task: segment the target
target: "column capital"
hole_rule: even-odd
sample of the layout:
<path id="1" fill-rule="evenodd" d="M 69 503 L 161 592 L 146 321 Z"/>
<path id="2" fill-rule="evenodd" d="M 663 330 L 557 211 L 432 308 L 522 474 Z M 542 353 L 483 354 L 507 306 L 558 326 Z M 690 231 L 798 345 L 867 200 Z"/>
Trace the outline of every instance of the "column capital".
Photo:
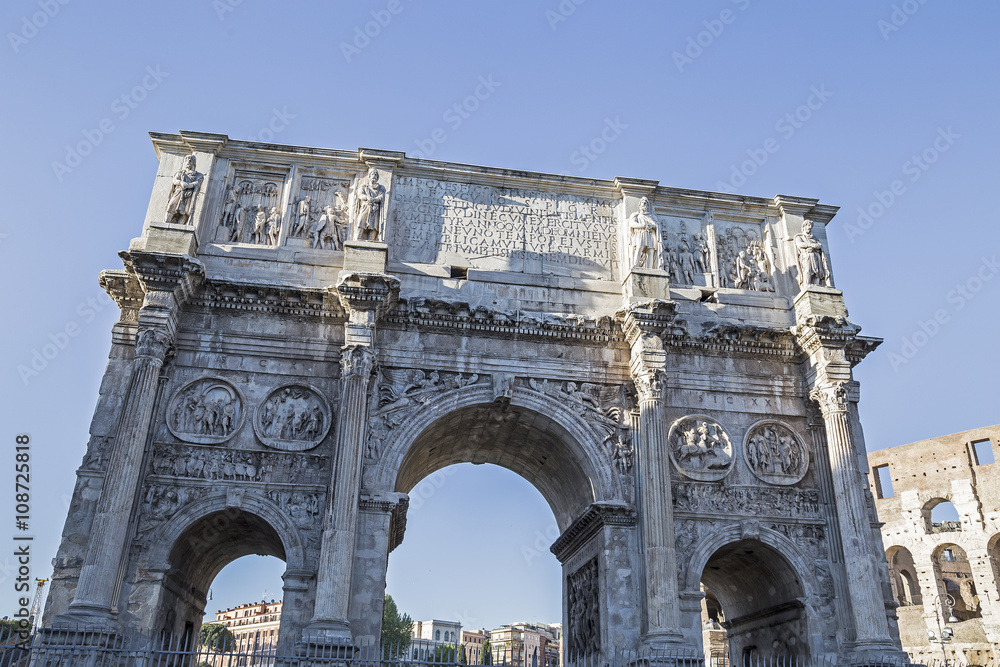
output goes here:
<path id="1" fill-rule="evenodd" d="M 159 361 L 163 361 L 166 356 L 167 351 L 173 341 L 173 335 L 163 327 L 141 327 L 136 335 L 135 346 L 135 356 L 138 358 L 142 357 L 149 358 Z"/>
<path id="2" fill-rule="evenodd" d="M 637 373 L 634 373 L 633 377 L 640 402 L 657 401 L 662 399 L 665 386 L 665 371 L 661 368 L 644 368 Z"/>
<path id="3" fill-rule="evenodd" d="M 374 352 L 370 346 L 360 345 L 347 345 L 342 348 L 341 355 L 341 375 L 343 379 L 348 379 L 357 377 L 366 380 L 370 377 L 376 362 Z"/>
<path id="4" fill-rule="evenodd" d="M 823 384 L 812 389 L 809 395 L 810 399 L 818 404 L 824 416 L 840 413 L 846 413 L 849 406 L 849 398 L 848 383 L 841 381 L 836 381 Z"/>

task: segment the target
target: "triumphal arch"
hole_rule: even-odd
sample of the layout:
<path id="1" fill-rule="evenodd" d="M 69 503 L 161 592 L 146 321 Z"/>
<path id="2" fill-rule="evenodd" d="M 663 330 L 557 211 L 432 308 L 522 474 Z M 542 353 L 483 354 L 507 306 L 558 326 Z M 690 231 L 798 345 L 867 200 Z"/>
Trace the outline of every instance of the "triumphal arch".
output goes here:
<path id="1" fill-rule="evenodd" d="M 838 209 L 801 197 L 758 198 L 670 188 L 642 178 L 596 180 L 415 159 L 384 149 L 347 151 L 241 142 L 214 133 L 152 134 L 159 166 L 141 233 L 121 255 L 123 267 L 102 272 L 100 282 L 120 308 L 108 365 L 57 559 L 46 627 L 104 627 L 110 634 L 140 627 L 190 642 L 200 625 L 210 582 L 228 562 L 251 553 L 273 555 L 286 562 L 279 650 L 290 655 L 309 646 L 355 646 L 378 641 L 388 553 L 404 539 L 409 490 L 437 469 L 461 462 L 502 465 L 529 480 L 548 501 L 562 533 L 550 548 L 562 566 L 566 658 L 621 651 L 702 650 L 705 614 L 725 632 L 730 654 L 865 659 L 902 656 L 880 535 L 864 475 L 865 451 L 852 370 L 880 341 L 860 335 L 836 289 L 825 229 Z"/>

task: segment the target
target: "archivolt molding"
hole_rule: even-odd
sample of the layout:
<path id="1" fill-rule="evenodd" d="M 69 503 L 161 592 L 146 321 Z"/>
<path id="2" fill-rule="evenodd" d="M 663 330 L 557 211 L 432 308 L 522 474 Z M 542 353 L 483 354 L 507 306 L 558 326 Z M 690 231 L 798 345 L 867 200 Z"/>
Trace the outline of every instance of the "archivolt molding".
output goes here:
<path id="1" fill-rule="evenodd" d="M 293 519 L 274 502 L 251 491 L 242 495 L 238 506 L 229 506 L 229 495 L 217 495 L 187 504 L 154 530 L 143 568 L 147 570 L 165 570 L 169 568 L 169 558 L 171 551 L 184 532 L 202 519 L 216 512 L 243 512 L 257 516 L 273 528 L 281 540 L 284 549 L 286 568 L 290 570 L 305 570 L 305 552 L 301 534 Z"/>
<path id="2" fill-rule="evenodd" d="M 364 476 L 364 492 L 373 493 L 394 491 L 398 472 L 408 451 L 423 432 L 447 414 L 469 407 L 493 404 L 495 399 L 492 383 L 477 382 L 457 388 L 449 389 L 427 396 L 405 413 L 405 417 L 394 419 L 395 427 L 388 430 L 382 441 L 378 459 L 370 462 Z M 585 420 L 570 402 L 558 402 L 545 393 L 514 385 L 509 406 L 527 409 L 543 415 L 562 427 L 570 437 L 566 444 L 577 456 L 582 468 L 591 480 L 596 501 L 624 501 L 621 478 L 604 449 L 604 435 Z"/>
<path id="3" fill-rule="evenodd" d="M 744 525 L 736 522 L 708 533 L 696 542 L 691 551 L 691 557 L 683 579 L 680 583 L 682 590 L 691 591 L 699 590 L 703 571 L 711 557 L 720 549 L 729 544 L 739 542 L 750 537 L 772 548 L 785 558 L 801 582 L 806 598 L 818 599 L 823 593 L 821 585 L 814 573 L 815 563 L 805 561 L 802 548 L 780 532 L 758 524 L 754 525 L 749 535 Z"/>

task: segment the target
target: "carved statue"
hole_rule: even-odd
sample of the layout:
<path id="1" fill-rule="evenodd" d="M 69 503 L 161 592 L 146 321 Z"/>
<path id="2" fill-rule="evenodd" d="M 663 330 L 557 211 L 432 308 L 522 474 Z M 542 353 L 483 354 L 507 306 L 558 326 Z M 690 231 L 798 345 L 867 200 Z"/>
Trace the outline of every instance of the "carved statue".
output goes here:
<path id="1" fill-rule="evenodd" d="M 660 231 L 657 221 L 649 211 L 649 200 L 644 196 L 640 201 L 639 210 L 631 215 L 628 220 L 631 234 L 632 267 L 640 268 L 663 269 L 663 253 L 661 245 Z"/>
<path id="2" fill-rule="evenodd" d="M 190 224 L 190 217 L 193 212 L 195 201 L 204 177 L 200 172 L 196 171 L 196 155 L 192 154 L 185 157 L 182 170 L 175 173 L 173 179 L 166 209 L 166 223 Z"/>
<path id="3" fill-rule="evenodd" d="M 355 225 L 357 239 L 365 241 L 379 241 L 380 226 L 386 191 L 385 187 L 379 183 L 379 171 L 373 167 L 368 172 L 368 183 L 362 184 L 357 191 L 357 209 Z"/>
<path id="4" fill-rule="evenodd" d="M 694 242 L 695 258 L 694 256 L 695 271 L 702 274 L 710 272 L 710 250 L 707 242 L 704 236 L 700 233 L 694 234 Z"/>
<path id="5" fill-rule="evenodd" d="M 694 277 L 696 262 L 694 254 L 691 249 L 686 240 L 682 238 L 679 243 L 676 250 L 676 263 L 679 274 L 677 277 L 679 284 L 690 285 L 695 285 Z"/>
<path id="6" fill-rule="evenodd" d="M 311 212 L 311 197 L 307 196 L 299 201 L 297 209 L 297 221 L 292 231 L 291 235 L 297 237 L 302 235 L 309 227 L 309 223 Z"/>
<path id="7" fill-rule="evenodd" d="M 830 286 L 829 271 L 827 261 L 821 243 L 812 236 L 813 222 L 807 219 L 803 224 L 801 233 L 795 235 L 794 240 L 798 255 L 799 283 L 802 288 L 813 284 L 817 285 Z"/>
<path id="8" fill-rule="evenodd" d="M 263 205 L 258 205 L 255 215 L 253 225 L 253 229 L 251 242 L 255 244 L 265 244 L 267 215 Z"/>
<path id="9" fill-rule="evenodd" d="M 267 219 L 267 234 L 270 245 L 278 245 L 281 222 L 281 218 L 279 213 L 277 207 L 272 207 Z"/>

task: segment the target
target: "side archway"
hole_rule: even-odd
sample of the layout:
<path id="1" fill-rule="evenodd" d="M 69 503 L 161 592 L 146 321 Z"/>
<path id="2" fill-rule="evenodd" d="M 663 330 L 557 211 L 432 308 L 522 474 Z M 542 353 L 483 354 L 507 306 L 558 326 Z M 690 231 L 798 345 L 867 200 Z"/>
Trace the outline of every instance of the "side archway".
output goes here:
<path id="1" fill-rule="evenodd" d="M 686 590 L 697 591 L 703 585 L 710 591 L 724 618 L 729 661 L 733 664 L 763 657 L 806 657 L 821 649 L 822 633 L 818 627 L 815 612 L 806 602 L 819 598 L 819 583 L 810 564 L 800 555 L 800 549 L 781 533 L 765 528 L 749 532 L 735 525 L 711 535 L 696 546 L 683 583 Z M 701 627 L 700 615 L 689 624 Z"/>
<path id="2" fill-rule="evenodd" d="M 239 503 L 228 503 L 226 496 L 207 498 L 185 506 L 156 530 L 150 543 L 154 545 L 139 568 L 149 576 L 148 581 L 137 586 L 131 597 L 145 596 L 144 624 L 177 645 L 192 647 L 206 609 L 208 588 L 221 570 L 236 559 L 249 555 L 274 556 L 286 562 L 286 591 L 284 601 L 289 611 L 301 605 L 289 599 L 288 576 L 299 578 L 305 575 L 304 548 L 299 531 L 290 518 L 270 499 L 247 494 Z M 290 627 L 297 624 L 296 613 L 283 614 L 279 635 L 279 646 L 287 645 L 297 632 Z M 299 590 L 293 590 L 292 596 L 300 595 Z"/>

